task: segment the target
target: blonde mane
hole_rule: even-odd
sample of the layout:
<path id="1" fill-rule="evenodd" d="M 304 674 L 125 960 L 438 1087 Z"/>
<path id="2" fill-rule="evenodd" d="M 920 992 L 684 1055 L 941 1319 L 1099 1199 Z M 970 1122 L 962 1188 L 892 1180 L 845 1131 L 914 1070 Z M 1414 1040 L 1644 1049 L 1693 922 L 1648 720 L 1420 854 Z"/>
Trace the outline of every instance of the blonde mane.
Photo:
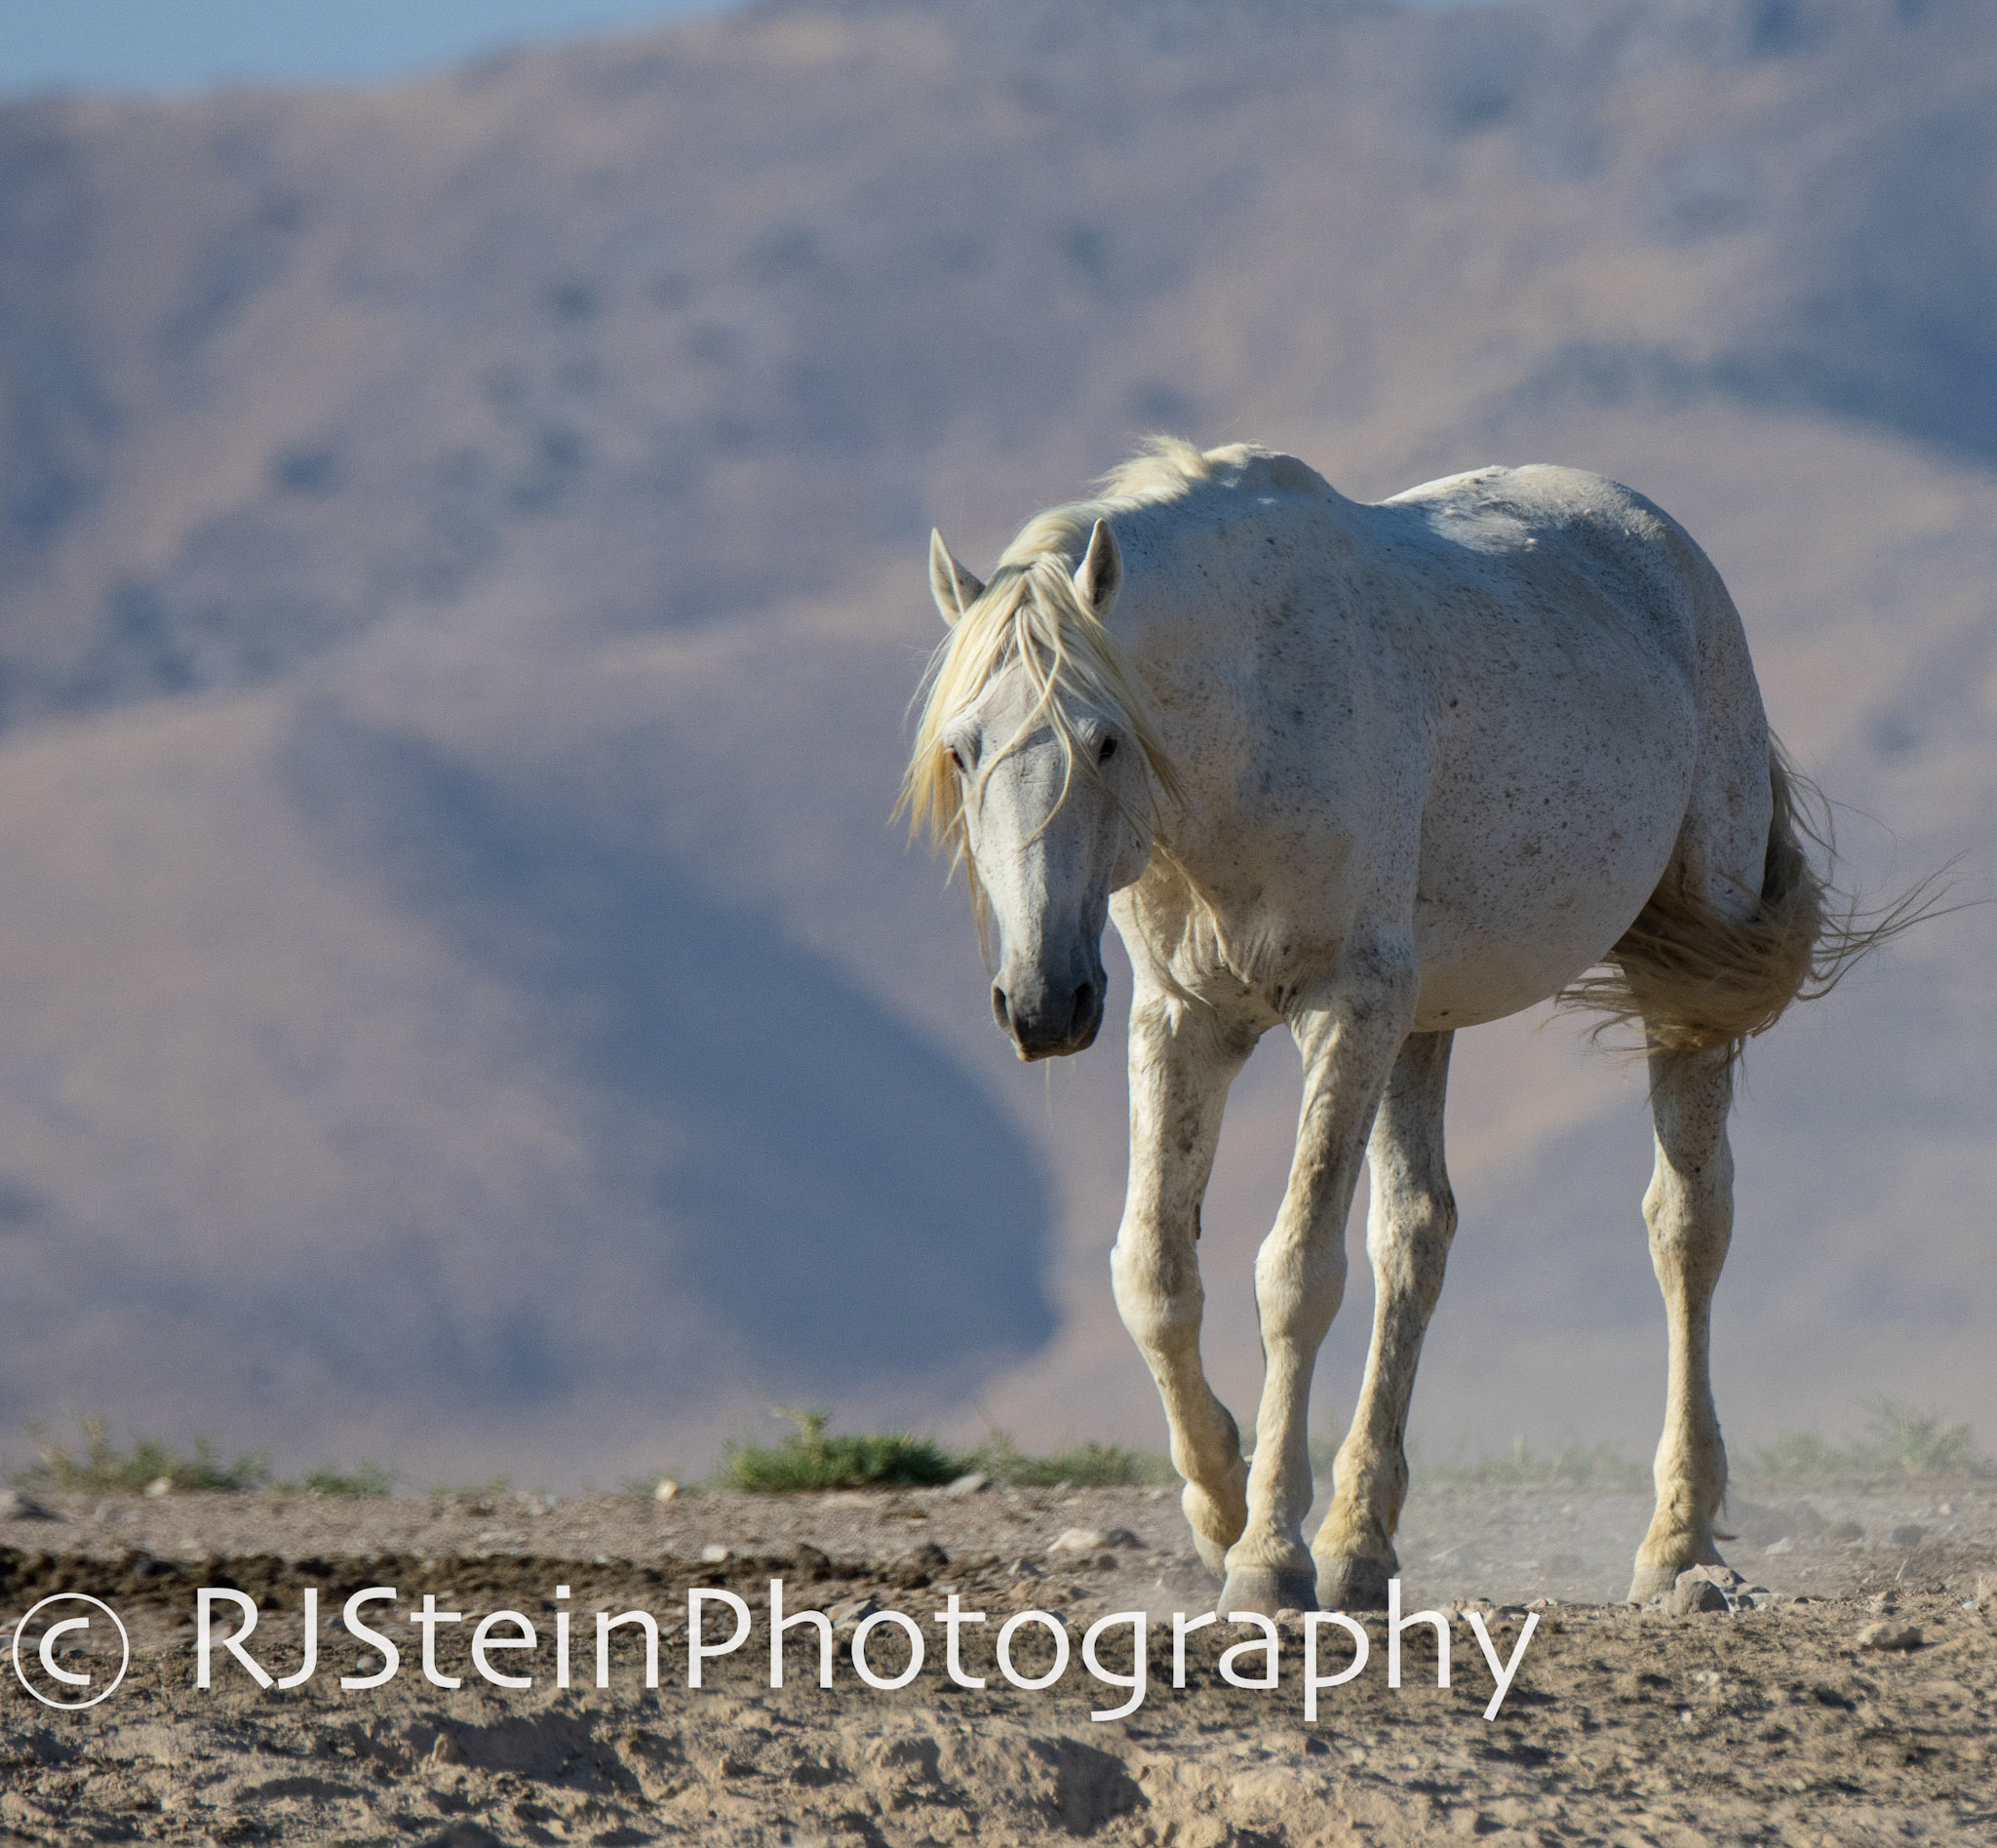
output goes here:
<path id="1" fill-rule="evenodd" d="M 944 741 L 949 727 L 978 699 L 996 677 L 1015 663 L 1025 672 L 1038 697 L 1016 732 L 984 761 L 980 781 L 1042 725 L 1051 730 L 1064 756 L 1064 800 L 1078 762 L 1095 775 L 1093 754 L 1077 750 L 1080 730 L 1075 708 L 1083 706 L 1117 728 L 1141 754 L 1151 775 L 1154 804 L 1181 800 L 1181 783 L 1149 715 L 1148 700 L 1102 621 L 1077 592 L 1073 573 L 1097 520 L 1181 497 L 1214 474 L 1214 464 L 1233 452 L 1205 453 L 1180 439 L 1154 438 L 1141 453 L 1103 477 L 1098 497 L 1050 509 L 1032 518 L 1005 549 L 989 585 L 962 614 L 932 658 L 923 685 L 921 711 L 897 810 L 908 812 L 912 836 L 923 831 L 964 868 L 977 899 L 976 874 L 964 846 L 964 781 Z"/>

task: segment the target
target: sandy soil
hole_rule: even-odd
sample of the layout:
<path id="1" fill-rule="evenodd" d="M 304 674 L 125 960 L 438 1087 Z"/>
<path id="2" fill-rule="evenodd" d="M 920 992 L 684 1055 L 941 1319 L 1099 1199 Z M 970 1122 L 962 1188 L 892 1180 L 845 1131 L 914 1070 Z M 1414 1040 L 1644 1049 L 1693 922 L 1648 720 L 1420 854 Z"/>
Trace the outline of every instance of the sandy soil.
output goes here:
<path id="1" fill-rule="evenodd" d="M 104 1599 L 132 1632 L 132 1666 L 114 1694 L 84 1712 L 50 1710 L 0 1671 L 0 1824 L 14 1839 L 437 1843 L 970 1843 L 1067 1839 L 1194 1848 L 1451 1839 L 1619 1843 L 1997 1842 L 1997 1488 L 1778 1493 L 1746 1483 L 1733 1501 L 1735 1564 L 1776 1595 L 1762 1608 L 1680 1616 L 1616 1604 L 1645 1512 L 1642 1497 L 1499 1488 L 1418 1490 L 1402 1529 L 1409 1608 L 1440 1605 L 1451 1620 L 1452 1687 L 1436 1688 L 1432 1632 L 1409 1631 L 1402 1687 L 1388 1687 L 1384 1619 L 1368 1618 L 1369 1665 L 1304 1717 L 1301 1625 L 1280 1628 L 1277 1687 L 1232 1688 L 1217 1675 L 1220 1653 L 1251 1632 L 1211 1628 L 1186 1639 L 1187 1687 L 1174 1690 L 1169 1612 L 1211 1600 L 1170 1496 L 1143 1490 L 767 1498 L 689 1496 L 661 1509 L 627 1498 L 348 1503 L 268 1496 L 70 1499 L 48 1519 L 0 1521 L 0 1609 L 9 1630 L 40 1598 L 82 1592 Z M 217 1648 L 212 1688 L 195 1686 L 195 1592 L 199 1586 L 239 1588 L 260 1610 L 250 1649 L 274 1675 L 300 1669 L 305 1592 L 319 1592 L 318 1667 L 301 1687 L 265 1691 Z M 996 1671 L 991 1638 L 999 1622 L 1028 1607 L 1058 1615 L 1076 1649 L 1063 1677 L 1044 1692 L 1014 1689 Z M 927 1661 L 902 1691 L 863 1687 L 850 1662 L 851 1625 L 876 1605 L 908 1613 L 927 1632 Z M 1098 1616 L 1151 1612 L 1145 1702 L 1124 1719 L 1090 1719 L 1130 1698 L 1080 1666 L 1081 1633 Z M 783 1578 L 787 1610 L 824 1608 L 840 1626 L 834 1688 L 817 1687 L 811 1638 L 793 1638 L 785 1688 L 769 1689 L 766 1598 L 771 1576 Z M 752 1608 L 750 1641 L 686 1687 L 687 1591 L 730 1589 Z M 467 1661 L 472 1623 L 504 1608 L 529 1617 L 540 1644 L 487 1663 L 535 1681 L 521 1691 L 483 1682 Z M 596 1610 L 657 1616 L 661 1685 L 646 1690 L 635 1632 L 615 1644 L 608 1689 L 593 1686 Z M 396 1678 L 372 1690 L 337 1685 L 382 1661 L 339 1625 L 344 1599 L 376 1585 L 399 1592 L 362 1613 L 402 1654 Z M 986 1688 L 953 1685 L 932 1616 L 952 1590 L 992 1623 L 964 1632 L 963 1665 Z M 437 1665 L 459 1688 L 426 1682 L 414 1615 L 426 1592 L 472 1621 L 438 1628 Z M 1499 1713 L 1466 1598 L 1504 1661 L 1536 1619 Z M 51 1658 L 105 1683 L 102 1624 Z M 1047 1671 L 1051 1637 L 1029 1624 L 1011 1653 L 1021 1676 Z M 572 1609 L 574 1686 L 554 1686 L 557 1611 Z M 40 1629 L 73 1606 L 47 1606 L 23 1632 L 20 1657 L 41 1688 Z M 892 1675 L 907 1649 L 890 1623 L 869 1644 L 876 1672 Z M 1133 1669 L 1127 1622 L 1109 1631 L 1097 1660 L 1112 1673 Z M 1335 1631 L 1320 1645 L 1327 1674 L 1350 1654 Z"/>

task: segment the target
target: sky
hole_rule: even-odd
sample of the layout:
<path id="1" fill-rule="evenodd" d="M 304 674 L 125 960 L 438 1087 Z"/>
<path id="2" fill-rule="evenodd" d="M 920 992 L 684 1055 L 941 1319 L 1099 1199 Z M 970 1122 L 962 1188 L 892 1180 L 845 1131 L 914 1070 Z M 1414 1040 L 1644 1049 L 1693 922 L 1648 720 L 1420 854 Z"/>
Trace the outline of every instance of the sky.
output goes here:
<path id="1" fill-rule="evenodd" d="M 727 10 L 732 0 L 0 0 L 0 95 L 59 91 L 177 92 L 234 83 L 317 84 L 383 80 L 444 66 L 523 43 L 629 30 Z"/>
<path id="2" fill-rule="evenodd" d="M 0 93 L 64 90 L 173 92 L 231 83 L 338 83 L 384 79 L 442 66 L 521 43 L 632 29 L 725 10 L 727 0 L 0 0 Z"/>

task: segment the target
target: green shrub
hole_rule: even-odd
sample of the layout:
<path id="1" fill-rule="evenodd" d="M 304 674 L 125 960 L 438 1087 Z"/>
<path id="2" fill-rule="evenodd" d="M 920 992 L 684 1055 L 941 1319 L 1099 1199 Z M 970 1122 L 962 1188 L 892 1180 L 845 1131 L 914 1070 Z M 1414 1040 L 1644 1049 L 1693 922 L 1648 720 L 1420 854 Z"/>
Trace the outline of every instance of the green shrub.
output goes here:
<path id="1" fill-rule="evenodd" d="M 933 1486 L 948 1482 L 963 1472 L 964 1464 L 930 1441 L 909 1434 L 828 1435 L 829 1414 L 777 1407 L 777 1415 L 793 1420 L 797 1433 L 774 1445 L 729 1444 L 718 1486 L 760 1493 L 786 1493 L 896 1486 Z"/>

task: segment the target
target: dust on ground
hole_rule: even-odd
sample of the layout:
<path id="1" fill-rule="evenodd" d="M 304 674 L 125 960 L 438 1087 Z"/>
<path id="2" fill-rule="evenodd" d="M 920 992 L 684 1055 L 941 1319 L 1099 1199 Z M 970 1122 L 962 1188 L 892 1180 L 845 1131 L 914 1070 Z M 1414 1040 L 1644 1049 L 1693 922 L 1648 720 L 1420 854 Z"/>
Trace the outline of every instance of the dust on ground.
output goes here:
<path id="1" fill-rule="evenodd" d="M 1553 1487 L 1435 1487 L 1411 1494 L 1400 1539 L 1408 1606 L 1451 1615 L 1452 1687 L 1438 1690 L 1431 1632 L 1408 1632 L 1402 1687 L 1387 1687 L 1385 1621 L 1369 1617 L 1370 1663 L 1305 1721 L 1299 1626 L 1282 1628 L 1279 1686 L 1236 1689 L 1218 1678 L 1219 1655 L 1251 1632 L 1215 1627 L 1187 1639 L 1187 1687 L 1173 1689 L 1169 1613 L 1211 1605 L 1172 1494 L 1148 1489 L 685 1498 L 661 1506 L 624 1497 L 339 1501 L 273 1495 L 57 1498 L 46 1518 L 0 1520 L 0 1612 L 8 1628 L 52 1592 L 90 1592 L 115 1608 L 133 1634 L 132 1668 L 113 1696 L 81 1713 L 41 1708 L 0 1670 L 0 1828 L 21 1840 L 442 1844 L 919 1844 L 1063 1840 L 1197 1848 L 1448 1840 L 1634 1843 L 1997 1842 L 1997 1487 L 1783 1490 L 1746 1482 L 1731 1501 L 1734 1565 L 1778 1595 L 1768 1608 L 1675 1617 L 1619 1604 L 1648 1498 Z M 274 1676 L 300 1670 L 306 1592 L 320 1610 L 317 1671 L 297 1688 L 263 1690 L 217 1649 L 213 1689 L 195 1687 L 193 1608 L 197 1586 L 237 1588 L 259 1608 L 252 1650 Z M 1017 1691 L 997 1674 L 991 1637 L 1004 1618 L 1030 1608 L 1058 1615 L 1074 1646 L 1066 1674 L 1044 1692 Z M 1089 1718 L 1130 1698 L 1081 1668 L 1082 1632 L 1099 1616 L 1150 1611 L 1145 1703 L 1118 1721 Z M 853 1624 L 877 1605 L 915 1617 L 929 1644 L 921 1673 L 899 1692 L 861 1686 L 848 1655 Z M 753 1610 L 749 1643 L 685 1686 L 687 1592 L 728 1589 Z M 767 1592 L 782 1578 L 787 1609 L 823 1608 L 840 1624 L 834 1688 L 820 1689 L 810 1635 L 792 1638 L 785 1688 L 768 1688 Z M 540 1645 L 488 1661 L 535 1684 L 503 1690 L 471 1672 L 467 1633 L 480 1616 L 510 1608 L 536 1625 Z M 607 1690 L 594 1687 L 595 1611 L 650 1611 L 660 1630 L 660 1686 L 645 1689 L 637 1632 L 620 1632 Z M 363 1617 L 401 1650 L 397 1677 L 371 1691 L 337 1685 L 382 1661 L 339 1625 L 352 1592 L 393 1586 Z M 1475 1598 L 1500 1660 L 1510 1657 L 1533 1603 L 1537 1624 L 1496 1719 L 1483 1718 L 1494 1681 L 1460 1603 Z M 963 1666 L 985 1688 L 954 1685 L 931 1616 L 952 1592 L 992 1621 L 964 1633 Z M 426 1682 L 412 1615 L 427 1592 L 468 1621 L 437 1629 L 436 1662 L 461 1688 Z M 1051 1636 L 1032 1623 L 1015 1637 L 1014 1670 L 1028 1677 L 1051 1668 Z M 557 1610 L 573 1610 L 573 1686 L 553 1686 Z M 869 1660 L 891 1676 L 907 1650 L 891 1623 L 875 1627 Z M 1098 1658 L 1112 1673 L 1134 1670 L 1128 1623 L 1107 1631 Z"/>

